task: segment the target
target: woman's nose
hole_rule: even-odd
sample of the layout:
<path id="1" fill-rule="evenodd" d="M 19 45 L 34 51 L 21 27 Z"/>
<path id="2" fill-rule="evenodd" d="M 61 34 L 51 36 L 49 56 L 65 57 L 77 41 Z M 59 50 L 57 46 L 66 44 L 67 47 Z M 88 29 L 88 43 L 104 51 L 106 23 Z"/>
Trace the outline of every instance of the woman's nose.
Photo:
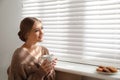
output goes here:
<path id="1" fill-rule="evenodd" d="M 40 34 L 43 34 L 43 30 L 40 30 Z"/>

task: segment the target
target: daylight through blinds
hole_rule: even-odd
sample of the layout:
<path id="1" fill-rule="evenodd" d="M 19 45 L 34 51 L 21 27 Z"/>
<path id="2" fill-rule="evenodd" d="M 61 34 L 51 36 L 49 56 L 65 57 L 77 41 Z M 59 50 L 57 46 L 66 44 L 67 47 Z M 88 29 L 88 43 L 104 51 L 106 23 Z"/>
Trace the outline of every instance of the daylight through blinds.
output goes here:
<path id="1" fill-rule="evenodd" d="M 25 17 L 29 16 L 33 16 L 38 18 L 42 21 L 44 29 L 44 40 L 41 44 L 45 46 L 49 49 L 50 53 L 54 54 L 58 59 L 58 60 L 78 63 L 82 63 L 96 65 L 112 65 L 116 66 L 120 68 L 120 0 L 24 0 L 22 1 L 23 5 L 22 16 Z"/>

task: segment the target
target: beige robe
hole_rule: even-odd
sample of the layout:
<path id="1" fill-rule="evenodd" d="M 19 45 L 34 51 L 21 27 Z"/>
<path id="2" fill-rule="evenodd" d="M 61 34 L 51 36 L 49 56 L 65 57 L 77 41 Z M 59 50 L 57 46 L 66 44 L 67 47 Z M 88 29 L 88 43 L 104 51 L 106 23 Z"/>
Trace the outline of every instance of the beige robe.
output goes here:
<path id="1" fill-rule="evenodd" d="M 22 48 L 18 48 L 18 50 L 17 48 L 15 52 L 14 52 L 10 66 L 9 66 L 7 71 L 8 75 L 8 80 L 55 80 L 55 72 L 54 70 L 52 74 L 46 74 L 46 73 L 41 67 L 39 63 L 40 63 L 39 60 L 35 59 L 35 57 L 27 53 L 29 52 L 26 51 Z M 49 54 L 48 50 L 44 47 L 42 47 L 42 54 L 44 54 L 42 55 Z"/>

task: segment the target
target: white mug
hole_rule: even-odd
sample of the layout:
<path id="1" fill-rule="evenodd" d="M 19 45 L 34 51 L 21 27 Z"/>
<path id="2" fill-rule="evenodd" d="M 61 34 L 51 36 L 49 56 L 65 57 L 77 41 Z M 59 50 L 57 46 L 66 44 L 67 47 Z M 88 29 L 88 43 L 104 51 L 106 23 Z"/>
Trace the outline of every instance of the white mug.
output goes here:
<path id="1" fill-rule="evenodd" d="M 48 59 L 46 60 L 51 61 L 52 61 L 54 57 L 54 55 L 52 54 L 47 54 L 49 55 L 44 55 L 39 58 L 40 65 L 44 60 Z"/>
<path id="2" fill-rule="evenodd" d="M 43 60 L 47 60 L 46 59 L 50 61 L 52 61 L 54 56 L 53 54 L 48 54 L 50 55 L 44 55 L 40 58 Z"/>

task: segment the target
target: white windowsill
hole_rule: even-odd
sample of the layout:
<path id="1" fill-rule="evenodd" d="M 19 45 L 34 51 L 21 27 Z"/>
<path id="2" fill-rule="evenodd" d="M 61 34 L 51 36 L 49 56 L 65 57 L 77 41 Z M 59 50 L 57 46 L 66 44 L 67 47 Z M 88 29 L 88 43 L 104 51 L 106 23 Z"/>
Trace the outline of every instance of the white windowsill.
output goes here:
<path id="1" fill-rule="evenodd" d="M 58 71 L 66 72 L 80 75 L 91 77 L 102 79 L 107 80 L 120 80 L 120 72 L 116 73 L 117 74 L 110 75 L 100 74 L 96 72 L 96 70 L 97 66 L 93 66 L 89 65 L 79 64 L 67 62 L 58 61 L 56 67 L 54 68 Z"/>

